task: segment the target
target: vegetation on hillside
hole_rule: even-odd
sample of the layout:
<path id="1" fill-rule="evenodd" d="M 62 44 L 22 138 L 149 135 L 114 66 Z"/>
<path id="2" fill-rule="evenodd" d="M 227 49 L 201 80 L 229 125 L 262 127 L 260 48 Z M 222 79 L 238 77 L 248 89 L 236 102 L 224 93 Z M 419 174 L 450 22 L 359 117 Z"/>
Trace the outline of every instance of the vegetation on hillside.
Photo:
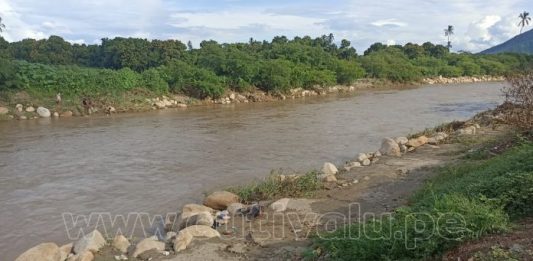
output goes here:
<path id="1" fill-rule="evenodd" d="M 387 46 L 379 43 L 374 44 L 360 57 L 349 41 L 344 39 L 337 45 L 331 33 L 318 38 L 296 37 L 291 40 L 283 36 L 275 37 L 271 42 L 251 40 L 247 43 L 221 44 L 211 40 L 201 42 L 200 47 L 195 49 L 176 40 L 151 40 L 132 38 L 103 39 L 100 45 L 71 44 L 57 35 L 41 40 L 27 39 L 10 43 L 0 37 L 0 92 L 24 91 L 34 95 L 39 94 L 49 96 L 60 91 L 65 97 L 95 96 L 121 93 L 140 88 L 156 95 L 162 93 L 177 93 L 199 98 L 218 98 L 228 90 L 243 91 L 258 89 L 279 94 L 298 87 L 310 89 L 340 84 L 349 85 L 362 77 L 376 78 L 397 82 L 413 82 L 425 77 L 435 77 L 440 75 L 447 77 L 485 75 L 502 75 L 511 71 L 525 69 L 533 64 L 533 56 L 511 54 L 489 55 L 458 54 L 452 53 L 444 46 L 430 43 Z"/>

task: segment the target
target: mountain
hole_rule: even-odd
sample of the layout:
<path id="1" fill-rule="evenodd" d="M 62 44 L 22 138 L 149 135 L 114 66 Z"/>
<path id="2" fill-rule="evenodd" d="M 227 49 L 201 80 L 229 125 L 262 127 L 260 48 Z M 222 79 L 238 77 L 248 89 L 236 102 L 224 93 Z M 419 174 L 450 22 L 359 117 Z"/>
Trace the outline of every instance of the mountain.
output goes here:
<path id="1" fill-rule="evenodd" d="M 499 45 L 490 48 L 481 52 L 481 54 L 492 54 L 505 52 L 520 53 L 533 54 L 533 30 L 529 30 Z"/>

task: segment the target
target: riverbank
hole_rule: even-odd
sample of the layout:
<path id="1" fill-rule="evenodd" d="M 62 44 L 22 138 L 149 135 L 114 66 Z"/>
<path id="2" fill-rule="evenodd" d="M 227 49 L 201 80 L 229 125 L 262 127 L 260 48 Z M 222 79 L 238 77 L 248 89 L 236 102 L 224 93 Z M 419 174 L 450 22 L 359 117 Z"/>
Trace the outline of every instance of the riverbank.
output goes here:
<path id="1" fill-rule="evenodd" d="M 416 82 L 409 84 L 399 84 L 377 79 L 362 79 L 349 86 L 318 87 L 313 89 L 304 89 L 300 88 L 292 89 L 287 94 L 269 93 L 258 90 L 240 93 L 236 92 L 229 92 L 218 99 L 199 100 L 194 98 L 181 95 L 164 95 L 156 98 L 147 93 L 140 92 L 124 93 L 121 98 L 102 97 L 96 97 L 91 100 L 91 106 L 83 106 L 81 99 L 77 101 L 70 99 L 65 100 L 58 104 L 55 103 L 56 96 L 46 97 L 33 97 L 27 93 L 23 92 L 14 93 L 0 102 L 0 120 L 27 120 L 52 117 L 57 118 L 66 118 L 80 116 L 89 116 L 95 114 L 108 114 L 142 112 L 172 108 L 180 108 L 185 109 L 190 106 L 199 106 L 211 104 L 226 104 L 247 103 L 268 102 L 317 96 L 329 95 L 339 93 L 352 93 L 359 90 L 365 90 L 378 89 L 382 90 L 403 88 L 411 86 L 442 84 L 451 84 L 504 81 L 504 77 L 485 76 L 474 77 L 445 78 L 441 77 L 424 79 L 420 82 Z"/>
<path id="2" fill-rule="evenodd" d="M 411 139 L 397 138 L 393 141 L 385 141 L 379 153 L 374 152 L 357 155 L 357 159 L 346 165 L 347 169 L 337 173 L 329 164 L 325 164 L 320 182 L 320 188 L 316 190 L 317 175 L 312 173 L 302 176 L 278 175 L 273 179 L 268 179 L 266 183 L 280 186 L 250 186 L 234 189 L 238 196 L 228 193 L 214 193 L 203 201 L 209 208 L 191 204 L 184 207 L 180 215 L 184 219 L 184 213 L 195 218 L 189 220 L 193 223 L 212 223 L 215 209 L 221 210 L 232 205 L 234 210 L 240 206 L 238 201 L 249 203 L 263 199 L 259 204 L 265 208 L 261 217 L 231 215 L 230 223 L 221 226 L 215 231 L 205 228 L 194 227 L 178 234 L 168 233 L 169 240 L 149 239 L 144 240 L 131 247 L 130 254 L 138 253 L 143 247 L 159 249 L 158 251 L 148 251 L 139 258 L 179 260 L 186 258 L 193 260 L 239 259 L 244 258 L 259 259 L 277 257 L 297 256 L 310 245 L 309 236 L 331 229 L 331 225 L 337 224 L 336 229 L 358 215 L 349 207 L 352 202 L 360 204 L 363 212 L 376 213 L 388 212 L 405 203 L 412 192 L 423 184 L 425 179 L 437 174 L 431 167 L 461 160 L 461 153 L 468 153 L 478 142 L 501 136 L 507 136 L 507 128 L 503 126 L 493 128 L 490 122 L 478 122 L 471 121 L 461 124 L 455 123 L 428 133 L 427 139 L 418 136 Z M 100 249 L 95 260 L 111 260 L 117 256 L 120 260 L 121 252 L 108 246 Z M 313 190 L 299 195 L 311 197 L 307 199 L 293 198 L 271 201 L 286 196 L 299 196 L 291 193 L 309 189 Z M 282 191 L 274 194 L 254 193 L 258 191 Z M 207 241 L 196 238 L 201 236 L 215 237 Z M 437 132 L 447 131 L 451 137 L 437 138 L 446 136 Z M 371 164 L 367 167 L 359 167 L 355 162 L 365 166 L 368 159 Z M 259 188 L 287 188 L 283 190 L 256 189 Z M 245 191 L 250 196 L 244 200 Z M 126 242 L 122 238 L 113 241 Z M 178 221 L 168 223 L 180 225 Z M 173 251 L 179 252 L 175 257 Z M 480 123 L 485 126 L 475 126 Z M 106 243 L 102 241 L 97 245 Z M 206 211 L 210 214 L 201 213 Z"/>

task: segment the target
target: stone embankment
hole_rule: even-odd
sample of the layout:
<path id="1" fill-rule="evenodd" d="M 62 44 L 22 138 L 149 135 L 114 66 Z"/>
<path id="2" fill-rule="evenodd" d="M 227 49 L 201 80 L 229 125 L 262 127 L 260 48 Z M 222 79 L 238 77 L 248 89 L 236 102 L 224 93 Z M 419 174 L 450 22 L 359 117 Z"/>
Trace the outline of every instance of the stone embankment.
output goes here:
<path id="1" fill-rule="evenodd" d="M 422 80 L 423 85 L 424 84 L 428 84 L 432 85 L 435 84 L 454 84 L 467 83 L 486 82 L 503 81 L 506 79 L 502 76 L 494 76 L 486 75 L 484 76 L 471 76 L 455 77 L 449 78 L 440 76 L 435 78 L 426 78 Z"/>

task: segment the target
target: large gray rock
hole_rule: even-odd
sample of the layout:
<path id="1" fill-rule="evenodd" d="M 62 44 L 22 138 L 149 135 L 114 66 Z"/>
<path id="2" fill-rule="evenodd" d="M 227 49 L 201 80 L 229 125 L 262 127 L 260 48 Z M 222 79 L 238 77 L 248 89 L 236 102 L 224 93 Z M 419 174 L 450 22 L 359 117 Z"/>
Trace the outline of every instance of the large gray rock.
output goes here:
<path id="1" fill-rule="evenodd" d="M 21 104 L 17 104 L 15 107 L 17 111 L 18 112 L 22 112 L 23 110 L 23 105 Z"/>
<path id="2" fill-rule="evenodd" d="M 98 230 L 95 230 L 88 234 L 87 234 L 77 241 L 74 245 L 73 251 L 75 254 L 79 254 L 88 251 L 94 252 L 98 252 L 102 246 L 103 247 L 106 243 L 106 241 L 103 236 Z"/>
<path id="3" fill-rule="evenodd" d="M 397 142 L 394 140 L 390 138 L 384 138 L 380 149 L 380 153 L 384 155 L 395 156 L 401 156 L 401 151 L 399 146 Z"/>
<path id="4" fill-rule="evenodd" d="M 61 261 L 61 255 L 59 247 L 54 243 L 43 243 L 29 249 L 17 258 L 16 257 L 15 261 Z"/>
<path id="5" fill-rule="evenodd" d="M 400 145 L 404 145 L 408 143 L 408 138 L 406 137 L 399 137 L 395 138 L 395 141 Z"/>
<path id="6" fill-rule="evenodd" d="M 224 210 L 230 205 L 233 203 L 237 203 L 240 201 L 238 196 L 236 194 L 226 191 L 216 191 L 211 194 L 204 199 L 204 205 L 211 208 L 218 210 Z"/>
<path id="7" fill-rule="evenodd" d="M 131 245 L 129 241 L 125 236 L 121 235 L 116 235 L 114 239 L 113 238 L 112 246 L 119 251 L 123 253 L 127 253 L 129 246 Z"/>
<path id="8" fill-rule="evenodd" d="M 187 246 L 191 243 L 194 238 L 212 238 L 221 236 L 219 232 L 215 230 L 210 227 L 204 226 L 190 226 L 180 231 L 176 237 L 173 242 L 175 252 L 179 252 L 187 248 Z"/>
<path id="9" fill-rule="evenodd" d="M 369 158 L 367 154 L 365 153 L 359 153 L 356 159 L 357 159 L 357 161 L 362 163 L 365 160 Z"/>
<path id="10" fill-rule="evenodd" d="M 164 251 L 165 249 L 165 244 L 166 243 L 155 240 L 152 238 L 146 238 L 139 242 L 136 246 L 132 256 L 136 257 L 145 252 L 154 249 L 160 251 Z"/>
<path id="11" fill-rule="evenodd" d="M 36 111 L 39 116 L 43 118 L 47 118 L 51 116 L 51 112 L 47 109 L 43 107 L 38 107 Z"/>
<path id="12" fill-rule="evenodd" d="M 336 175 L 338 172 L 338 170 L 334 164 L 328 162 L 324 163 L 324 164 L 322 168 L 322 172 L 327 175 Z"/>

